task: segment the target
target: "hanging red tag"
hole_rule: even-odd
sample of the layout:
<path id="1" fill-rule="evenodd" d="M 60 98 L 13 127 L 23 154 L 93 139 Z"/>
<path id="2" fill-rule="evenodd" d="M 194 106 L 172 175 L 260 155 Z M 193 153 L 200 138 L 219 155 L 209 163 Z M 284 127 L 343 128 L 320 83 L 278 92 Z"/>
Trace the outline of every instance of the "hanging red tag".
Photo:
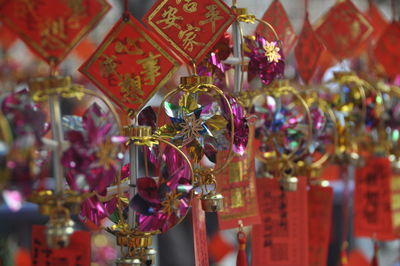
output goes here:
<path id="1" fill-rule="evenodd" d="M 221 0 L 158 0 L 144 17 L 143 21 L 168 43 L 169 46 L 184 60 L 188 63 L 196 63 L 200 62 L 216 43 L 235 19 L 235 16 L 231 9 Z"/>
<path id="2" fill-rule="evenodd" d="M 278 35 L 279 38 L 282 42 L 284 54 L 286 57 L 290 53 L 297 39 L 295 32 L 284 8 L 279 0 L 274 0 L 268 8 L 264 14 L 262 19 L 270 24 L 274 29 Z M 255 31 L 260 34 L 270 41 L 275 39 L 273 32 L 267 26 L 262 23 L 259 23 Z"/>
<path id="3" fill-rule="evenodd" d="M 400 74 L 400 63 L 399 65 L 400 57 L 400 49 L 398 49 L 398 44 L 400 41 L 400 22 L 394 20 L 386 29 L 381 36 L 378 41 L 374 52 L 376 60 L 381 64 L 382 64 L 386 72 L 389 77 L 394 78 Z"/>
<path id="4" fill-rule="evenodd" d="M 45 226 L 34 225 L 32 228 L 32 265 L 42 266 L 47 265 L 74 266 L 83 266 L 90 265 L 91 252 L 90 241 L 90 233 L 88 232 L 80 231 L 74 232 L 71 238 L 69 247 L 65 248 L 57 249 L 51 249 L 47 247 L 46 241 L 45 230 Z"/>
<path id="5" fill-rule="evenodd" d="M 222 211 L 218 212 L 219 229 L 222 230 L 237 228 L 240 220 L 243 225 L 247 226 L 261 223 L 261 218 L 259 213 L 256 190 L 255 167 L 253 148 L 254 132 L 254 124 L 249 122 L 249 132 L 247 148 L 246 152 L 241 156 L 237 155 L 233 158 L 229 166 L 216 176 L 218 185 L 218 190 L 224 197 L 224 203 Z M 217 162 L 222 162 L 227 155 L 226 153 L 218 153 Z"/>
<path id="6" fill-rule="evenodd" d="M 295 55 L 299 73 L 305 83 L 309 83 L 314 74 L 316 70 L 319 59 L 325 48 L 321 41 L 318 38 L 309 22 L 308 15 L 306 15 L 301 33 L 297 44 L 295 48 Z"/>
<path id="7" fill-rule="evenodd" d="M 259 178 L 257 181 L 257 193 L 262 221 L 262 225 L 254 225 L 252 234 L 253 242 L 252 248 L 253 250 L 253 265 L 284 266 L 289 265 L 304 266 L 308 266 L 308 222 L 306 180 L 305 178 L 299 178 L 297 191 L 293 192 L 286 192 L 281 190 L 279 182 L 275 179 Z"/>
<path id="8" fill-rule="evenodd" d="M 192 204 L 192 214 L 193 236 L 194 240 L 195 262 L 195 266 L 208 266 L 209 264 L 208 254 L 207 239 L 206 228 L 205 217 L 205 213 L 202 209 L 200 199 L 193 197 Z"/>
<path id="9" fill-rule="evenodd" d="M 172 76 L 176 71 L 180 65 L 177 59 L 163 47 L 166 47 L 161 43 L 135 19 L 131 18 L 126 20 L 120 19 L 114 26 L 91 57 L 80 67 L 80 71 L 121 108 L 126 111 L 130 109 L 137 111 L 141 109 L 157 90 L 163 86 Z"/>
<path id="10" fill-rule="evenodd" d="M 343 59 L 357 56 L 361 50 L 360 48 L 365 46 L 371 33 L 373 32 L 373 28 L 368 20 L 356 7 L 350 0 L 345 0 L 343 1 L 338 1 L 336 5 L 331 8 L 325 16 L 321 20 L 321 24 L 316 27 L 316 32 L 327 48 L 334 56 L 340 60 Z"/>
<path id="11" fill-rule="evenodd" d="M 16 0 L 12 1 L 6 1 L 0 10 L 0 16 L 5 24 L 11 29 L 39 56 L 49 63 L 52 62 L 56 64 L 60 63 L 70 51 L 82 38 L 86 34 L 97 24 L 110 8 L 110 5 L 104 0 L 67 1 L 63 0 L 42 1 L 32 0 Z"/>
<path id="12" fill-rule="evenodd" d="M 387 157 L 372 157 L 366 160 L 365 167 L 357 169 L 356 173 L 355 182 L 356 182 L 355 189 L 354 203 L 355 211 L 354 224 L 355 236 L 360 237 L 373 237 L 378 240 L 388 240 L 395 239 L 394 228 L 392 206 L 393 206 L 392 202 L 393 198 L 391 164 Z"/>
<path id="13" fill-rule="evenodd" d="M 309 265 L 312 266 L 326 265 L 331 231 L 331 225 L 333 197 L 333 189 L 330 187 L 324 187 L 315 185 L 311 185 L 308 194 L 308 221 Z"/>

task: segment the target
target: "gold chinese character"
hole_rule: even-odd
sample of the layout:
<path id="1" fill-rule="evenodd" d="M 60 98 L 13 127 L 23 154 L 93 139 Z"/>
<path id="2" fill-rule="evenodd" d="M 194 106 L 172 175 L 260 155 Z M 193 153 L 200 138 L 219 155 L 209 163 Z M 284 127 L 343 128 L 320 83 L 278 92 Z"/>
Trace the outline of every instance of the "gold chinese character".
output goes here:
<path id="1" fill-rule="evenodd" d="M 154 85 L 155 83 L 155 78 L 160 75 L 160 65 L 159 67 L 157 58 L 160 57 L 160 54 L 154 55 L 151 51 L 147 57 L 136 61 L 137 63 L 142 65 L 143 71 L 139 73 L 144 76 L 144 80 L 147 81 L 144 85 Z"/>
<path id="2" fill-rule="evenodd" d="M 179 29 L 181 29 L 180 25 L 179 25 L 175 22 L 178 20 L 183 20 L 183 17 L 179 16 L 176 16 L 176 14 L 178 10 L 177 8 L 170 6 L 169 6 L 167 10 L 163 12 L 162 17 L 164 18 L 156 22 L 156 24 L 165 23 L 165 25 L 163 28 L 163 29 L 167 29 L 173 26 Z"/>
<path id="3" fill-rule="evenodd" d="M 124 54 L 133 55 L 142 55 L 144 52 L 140 46 L 140 42 L 141 43 L 145 41 L 143 38 L 133 39 L 126 37 L 125 40 L 121 41 L 122 40 L 117 40 L 114 48 L 115 52 L 119 54 L 124 53 Z"/>
<path id="4" fill-rule="evenodd" d="M 197 11 L 197 4 L 194 0 L 192 3 L 192 0 L 184 0 L 185 4 L 183 6 L 183 10 L 188 13 L 193 13 Z M 181 0 L 176 0 L 176 4 L 180 4 L 181 2 Z"/>
<path id="5" fill-rule="evenodd" d="M 100 72 L 103 77 L 107 77 L 107 78 L 112 74 L 116 72 L 117 63 L 115 62 L 116 58 L 116 56 L 114 55 L 110 56 L 104 55 L 101 56 L 104 57 L 104 61 L 100 62 Z"/>
<path id="6" fill-rule="evenodd" d="M 45 20 L 39 25 L 40 33 L 41 40 L 43 48 L 52 49 L 60 49 L 65 47 L 66 46 L 65 42 L 67 37 L 65 31 L 65 26 L 63 18 L 59 17 L 53 20 L 49 18 Z"/>
<path id="7" fill-rule="evenodd" d="M 122 88 L 121 90 L 121 94 L 123 98 L 122 101 L 125 102 L 133 104 L 142 103 L 143 101 L 144 100 L 140 97 L 144 95 L 141 84 L 140 76 L 134 76 L 133 79 L 129 73 L 125 73 L 121 81 L 118 85 Z"/>
<path id="8" fill-rule="evenodd" d="M 221 16 L 219 16 L 220 12 L 221 11 L 217 10 L 217 6 L 215 5 L 210 5 L 205 7 L 207 8 L 205 9 L 210 10 L 205 14 L 206 20 L 199 21 L 199 25 L 204 25 L 208 23 L 211 23 L 212 27 L 212 31 L 214 34 L 215 30 L 215 22 L 224 18 Z"/>
<path id="9" fill-rule="evenodd" d="M 186 30 L 181 30 L 178 35 L 179 38 L 182 39 L 184 47 L 184 49 L 185 49 L 191 52 L 192 50 L 193 52 L 194 45 L 200 46 L 198 45 L 204 45 L 204 43 L 202 43 L 195 41 L 195 40 L 197 36 L 196 32 L 197 32 L 201 31 L 199 27 L 195 27 L 190 24 L 187 24 L 186 26 Z"/>

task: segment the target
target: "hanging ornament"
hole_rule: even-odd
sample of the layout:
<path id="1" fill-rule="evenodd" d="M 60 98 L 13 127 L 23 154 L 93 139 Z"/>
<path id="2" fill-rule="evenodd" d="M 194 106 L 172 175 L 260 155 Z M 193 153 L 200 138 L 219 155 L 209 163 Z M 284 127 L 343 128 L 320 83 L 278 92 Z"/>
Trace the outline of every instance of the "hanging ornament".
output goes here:
<path id="1" fill-rule="evenodd" d="M 283 52 L 286 56 L 290 53 L 296 41 L 297 37 L 286 12 L 284 8 L 279 0 L 274 0 L 264 14 L 261 20 L 268 21 L 275 30 L 278 35 L 277 39 L 282 40 Z M 264 23 L 260 23 L 256 28 L 256 32 L 268 40 L 272 40 L 276 38 L 271 30 L 269 26 L 265 25 Z"/>
<path id="2" fill-rule="evenodd" d="M 27 90 L 24 89 L 17 92 L 10 93 L 4 97 L 1 107 L 1 111 L 5 116 L 0 118 L 1 127 L 2 153 L 2 167 L 6 167 L 2 172 L 1 179 L 2 188 L 6 189 L 3 193 L 3 197 L 5 201 L 11 209 L 17 211 L 22 205 L 22 201 L 30 196 L 33 184 L 39 179 L 43 171 L 42 167 L 47 160 L 46 152 L 43 151 L 43 143 L 42 138 L 50 129 L 49 125 L 46 121 L 46 115 L 42 109 L 32 101 Z"/>
<path id="3" fill-rule="evenodd" d="M 166 41 L 172 50 L 182 58 L 187 64 L 199 63 L 216 43 L 235 19 L 235 17 L 230 8 L 221 0 L 205 0 L 201 1 L 187 0 L 183 1 L 167 0 L 158 0 L 147 13 L 144 18 L 144 23 L 156 32 L 160 37 Z"/>
<path id="4" fill-rule="evenodd" d="M 127 15 L 122 17 L 114 26 L 90 58 L 80 67 L 80 71 L 86 76 L 124 111 L 135 110 L 140 110 L 146 103 L 172 76 L 177 71 L 179 64 L 178 60 L 158 41 L 156 37 L 131 16 Z"/>
<path id="5" fill-rule="evenodd" d="M 357 56 L 363 47 L 365 48 L 366 43 L 373 30 L 373 29 L 370 23 L 365 17 L 350 0 L 346 0 L 342 1 L 338 1 L 324 16 L 320 23 L 316 28 L 316 32 L 323 42 L 328 50 L 339 60 Z"/>
<path id="6" fill-rule="evenodd" d="M 104 0 L 70 1 L 56 0 L 58 1 L 41 1 L 30 0 L 26 1 L 10 1 L 6 2 L 1 6 L 0 10 L 2 21 L 22 39 L 37 55 L 50 64 L 58 65 L 68 54 L 71 50 L 101 19 L 110 9 L 110 5 Z"/>
<path id="7" fill-rule="evenodd" d="M 131 155 L 137 154 L 136 160 L 130 164 L 130 173 L 136 173 L 135 186 L 130 186 L 129 197 L 129 207 L 119 201 L 118 206 L 116 224 L 106 230 L 116 236 L 118 246 L 125 249 L 121 258 L 116 261 L 117 265 L 123 265 L 137 263 L 152 265 L 155 263 L 155 250 L 151 248 L 152 236 L 166 231 L 183 220 L 189 210 L 192 194 L 193 171 L 189 160 L 176 146 L 152 133 L 151 126 L 129 126 L 124 128 L 124 134 L 128 141 Z M 138 175 L 139 158 L 143 158 L 144 170 L 143 174 Z M 126 219 L 126 211 L 124 207 L 128 208 L 128 219 Z"/>
<path id="8" fill-rule="evenodd" d="M 304 174 L 303 175 L 308 177 L 311 184 L 323 182 L 320 178 L 321 170 L 330 164 L 337 154 L 338 136 L 336 129 L 337 127 L 337 123 L 335 115 L 333 111 L 326 100 L 324 100 L 324 95 L 316 90 L 311 89 L 306 91 L 304 97 L 310 111 L 312 122 L 312 140 L 307 150 L 297 162 L 298 171 Z"/>
<path id="9" fill-rule="evenodd" d="M 42 214 L 50 216 L 50 220 L 45 231 L 47 236 L 47 244 L 49 248 L 68 247 L 70 237 L 74 231 L 73 222 L 69 217 L 70 213 L 77 214 L 82 210 L 82 219 L 89 218 L 93 223 L 98 223 L 97 216 L 88 214 L 87 205 L 93 204 L 92 208 L 100 208 L 100 202 L 96 195 L 104 195 L 105 187 L 113 183 L 119 166 L 118 157 L 118 147 L 112 144 L 112 138 L 114 134 L 119 135 L 120 129 L 118 125 L 119 118 L 110 102 L 105 98 L 76 84 L 71 84 L 70 77 L 53 76 L 49 79 L 40 78 L 30 81 L 31 98 L 38 102 L 50 101 L 50 109 L 52 121 L 52 136 L 59 144 L 55 144 L 53 140 L 43 139 L 51 148 L 55 157 L 56 186 L 54 190 L 44 187 L 34 191 L 30 197 L 30 201 L 39 204 L 39 209 Z M 85 95 L 98 98 L 109 109 L 110 113 L 106 114 L 97 104 L 93 104 L 83 116 L 66 115 L 61 112 L 59 99 L 53 97 L 58 97 L 83 100 Z M 64 175 L 69 186 L 68 191 L 65 186 Z M 67 140 L 69 148 L 65 149 Z"/>
<path id="10" fill-rule="evenodd" d="M 263 163 L 262 175 L 265 177 L 278 177 L 283 187 L 287 190 L 292 191 L 296 190 L 298 179 L 294 176 L 296 171 L 296 165 L 295 161 L 301 157 L 306 151 L 310 145 L 312 136 L 312 124 L 310 111 L 306 103 L 297 91 L 286 82 L 282 81 L 276 83 L 270 87 L 265 89 L 264 93 L 253 98 L 252 112 L 260 118 L 256 123 L 256 149 L 255 154 L 257 159 Z"/>
<path id="11" fill-rule="evenodd" d="M 338 159 L 349 163 L 353 163 L 357 164 L 361 162 L 361 153 L 359 149 L 359 143 L 368 135 L 365 130 L 369 120 L 373 124 L 376 120 L 376 116 L 368 116 L 372 120 L 367 119 L 367 104 L 366 95 L 368 91 L 373 91 L 369 83 L 359 77 L 351 72 L 336 72 L 333 79 L 327 82 L 325 85 L 331 89 L 339 91 L 339 93 L 332 95 L 330 99 L 327 99 L 331 104 L 336 117 L 338 137 Z"/>
<path id="12" fill-rule="evenodd" d="M 392 22 L 385 30 L 377 42 L 376 47 L 374 51 L 375 57 L 378 62 L 383 65 L 387 76 L 393 79 L 400 74 L 400 68 L 397 63 L 400 59 L 400 53 L 397 48 L 396 44 L 399 40 L 400 32 L 400 22 L 396 21 L 392 21 Z"/>
<path id="13" fill-rule="evenodd" d="M 315 33 L 309 21 L 308 11 L 306 12 L 302 30 L 295 49 L 295 54 L 297 65 L 298 72 L 304 82 L 304 83 L 308 84 L 311 80 L 317 68 L 321 54 L 324 52 L 325 48 L 324 46 Z"/>
<path id="14" fill-rule="evenodd" d="M 202 206 L 204 210 L 214 212 L 220 210 L 222 206 L 222 196 L 215 191 L 217 191 L 215 175 L 227 166 L 232 158 L 235 128 L 235 122 L 231 105 L 228 99 L 219 88 L 211 84 L 211 79 L 206 76 L 195 76 L 182 77 L 180 85 L 165 96 L 162 103 L 163 108 L 171 123 L 160 127 L 160 134 L 171 138 L 172 143 L 184 149 L 193 163 L 197 166 L 195 168 L 197 193 L 202 199 Z M 216 161 L 218 151 L 222 150 L 228 151 L 227 158 L 222 162 Z M 216 168 L 208 168 L 199 166 L 205 158 L 210 163 L 219 166 Z M 207 102 L 206 106 L 201 102 Z"/>

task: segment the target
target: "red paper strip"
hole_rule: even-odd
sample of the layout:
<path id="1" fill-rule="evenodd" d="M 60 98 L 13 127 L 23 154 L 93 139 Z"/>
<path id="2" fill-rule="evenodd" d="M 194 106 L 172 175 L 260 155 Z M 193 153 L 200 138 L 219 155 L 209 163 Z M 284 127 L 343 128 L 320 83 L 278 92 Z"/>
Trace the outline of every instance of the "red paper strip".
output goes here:
<path id="1" fill-rule="evenodd" d="M 202 209 L 200 199 L 194 197 L 192 201 L 192 214 L 193 236 L 194 240 L 195 262 L 195 266 L 208 266 L 209 264 L 208 254 L 207 239 L 206 231 L 205 214 Z"/>
<path id="2" fill-rule="evenodd" d="M 321 21 L 322 23 L 317 27 L 316 32 L 332 55 L 339 59 L 343 59 L 357 56 L 361 50 L 360 48 L 365 46 L 371 33 L 373 32 L 373 28 L 368 20 L 356 7 L 350 0 L 345 0 L 343 1 L 338 1 L 336 5 L 331 8 Z"/>
<path id="3" fill-rule="evenodd" d="M 319 40 L 312 27 L 310 23 L 307 15 L 304 21 L 303 27 L 299 37 L 298 42 L 295 48 L 295 55 L 299 73 L 305 83 L 309 83 L 314 74 L 316 70 L 319 59 L 325 48 L 321 41 Z"/>
<path id="4" fill-rule="evenodd" d="M 365 167 L 357 169 L 355 182 L 356 182 L 354 199 L 355 211 L 354 224 L 355 236 L 360 237 L 373 237 L 378 240 L 391 240 L 396 238 L 394 231 L 393 221 L 394 217 L 392 213 L 392 198 L 394 194 L 392 194 L 392 182 L 391 163 L 387 158 L 377 157 L 372 157 L 368 159 L 367 158 Z"/>
<path id="5" fill-rule="evenodd" d="M 280 183 L 275 179 L 261 178 L 257 180 L 257 193 L 260 206 L 260 212 L 262 216 L 262 225 L 254 225 L 252 234 L 253 242 L 253 265 L 284 266 L 308 266 L 308 222 L 306 180 L 305 178 L 299 178 L 298 188 L 296 192 L 285 192 L 280 189 Z"/>
<path id="6" fill-rule="evenodd" d="M 389 77 L 394 78 L 400 74 L 400 50 L 398 44 L 400 41 L 400 22 L 394 20 L 386 29 L 381 36 L 376 45 L 374 52 L 376 60 L 381 64 L 382 64 L 386 72 Z"/>
<path id="7" fill-rule="evenodd" d="M 170 47 L 184 60 L 188 63 L 196 63 L 200 62 L 216 43 L 236 18 L 232 11 L 223 1 L 219 0 L 158 0 L 148 12 L 143 19 L 145 23 L 167 42 Z"/>
<path id="8" fill-rule="evenodd" d="M 45 235 L 45 226 L 34 225 L 32 228 L 32 265 L 44 266 L 47 265 L 70 266 L 85 266 L 90 265 L 91 254 L 90 239 L 90 233 L 81 231 L 74 232 L 71 238 L 69 247 L 60 249 L 51 249 L 47 247 Z"/>
<path id="9" fill-rule="evenodd" d="M 26 0 L 14 0 L 12 1 L 6 1 L 0 10 L 0 16 L 3 22 L 11 29 L 39 56 L 47 62 L 60 63 L 70 51 L 82 38 L 86 34 L 97 24 L 110 8 L 110 5 L 104 0 L 90 0 L 74 1 L 56 0 L 48 1 Z"/>
<path id="10" fill-rule="evenodd" d="M 165 46 L 136 20 L 132 17 L 128 20 L 120 19 L 114 26 L 97 49 L 89 59 L 80 67 L 80 71 L 86 76 L 101 90 L 119 106 L 126 111 L 130 109 L 137 111 L 141 109 L 157 90 L 161 88 L 172 76 L 177 70 L 180 64 L 176 58 L 164 48 Z"/>
<path id="11" fill-rule="evenodd" d="M 247 147 L 247 151 L 241 156 L 238 155 L 234 157 L 228 167 L 223 170 L 217 177 L 218 189 L 220 193 L 224 196 L 224 203 L 223 210 L 218 213 L 219 229 L 222 230 L 237 228 L 239 220 L 241 220 L 243 225 L 247 226 L 261 223 L 261 218 L 259 213 L 256 190 L 255 166 L 253 150 L 254 130 L 254 125 L 250 123 L 249 134 L 249 141 Z M 226 153 L 219 153 L 218 155 L 217 162 L 222 162 L 227 155 Z"/>
<path id="12" fill-rule="evenodd" d="M 313 186 L 310 187 L 308 194 L 308 230 L 309 244 L 309 266 L 323 266 L 327 264 L 328 249 L 331 231 L 332 206 L 333 200 L 333 189 L 330 187 Z"/>
<path id="13" fill-rule="evenodd" d="M 297 39 L 295 32 L 293 28 L 286 12 L 283 6 L 279 0 L 274 0 L 268 8 L 264 14 L 262 19 L 272 25 L 272 26 L 278 35 L 279 38 L 282 42 L 284 55 L 287 56 L 292 49 Z M 259 23 L 255 31 L 260 34 L 270 41 L 276 39 L 272 31 L 267 26 L 262 23 Z"/>

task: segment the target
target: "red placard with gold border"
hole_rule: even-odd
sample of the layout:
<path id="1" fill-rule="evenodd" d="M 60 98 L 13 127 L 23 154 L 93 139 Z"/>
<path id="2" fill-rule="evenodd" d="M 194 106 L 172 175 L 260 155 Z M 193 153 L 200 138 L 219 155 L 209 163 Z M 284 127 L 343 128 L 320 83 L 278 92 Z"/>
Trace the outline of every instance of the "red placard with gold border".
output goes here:
<path id="1" fill-rule="evenodd" d="M 331 232 L 332 217 L 333 189 L 330 187 L 324 187 L 316 185 L 311 185 L 308 194 L 308 214 L 309 258 L 309 266 L 321 266 L 326 265 Z"/>
<path id="2" fill-rule="evenodd" d="M 350 0 L 346 0 L 342 1 L 338 1 L 336 5 L 331 8 L 317 24 L 316 32 L 332 55 L 339 59 L 343 59 L 357 56 L 362 50 L 359 48 L 365 47 L 369 36 L 372 34 L 373 30 L 372 26 L 368 20 L 357 8 Z"/>
<path id="3" fill-rule="evenodd" d="M 281 190 L 279 182 L 275 179 L 263 178 L 257 178 L 257 191 L 258 199 L 262 221 L 262 225 L 254 225 L 252 233 L 253 243 L 252 247 L 253 261 L 253 265 L 284 266 L 294 265 L 299 266 L 308 266 L 308 222 L 306 178 L 299 178 L 297 191 L 293 192 L 286 192 Z"/>
<path id="4" fill-rule="evenodd" d="M 71 50 L 82 38 L 86 34 L 97 24 L 110 8 L 110 5 L 104 0 L 79 0 L 75 1 L 55 0 L 50 1 L 36 0 L 14 0 L 12 1 L 5 1 L 0 10 L 0 16 L 2 21 L 11 29 L 39 56 L 49 63 L 59 64 Z"/>
<path id="5" fill-rule="evenodd" d="M 142 20 L 169 44 L 168 45 L 187 63 L 199 63 L 204 57 L 213 47 L 227 29 L 235 20 L 235 16 L 231 9 L 222 0 L 158 0 L 148 12 Z"/>
<path id="6" fill-rule="evenodd" d="M 242 155 L 235 155 L 230 164 L 221 173 L 216 176 L 218 187 L 218 191 L 224 196 L 223 209 L 218 212 L 219 229 L 222 230 L 237 228 L 240 220 L 244 226 L 259 224 L 261 223 L 261 219 L 258 206 L 256 187 L 254 155 L 252 149 L 253 149 L 254 129 L 254 124 L 249 123 L 249 132 L 247 148 L 246 152 Z M 217 162 L 220 162 L 227 157 L 227 152 L 218 154 Z"/>
<path id="7" fill-rule="evenodd" d="M 355 211 L 354 222 L 355 236 L 360 237 L 373 237 L 378 240 L 392 240 L 398 238 L 400 231 L 400 175 L 392 175 L 391 164 L 387 157 L 371 157 L 367 159 L 364 167 L 357 169 L 355 180 L 355 188 L 354 203 Z"/>
<path id="8" fill-rule="evenodd" d="M 157 90 L 161 88 L 172 76 L 177 70 L 180 64 L 177 58 L 173 56 L 157 38 L 157 37 L 147 30 L 134 18 L 131 17 L 126 20 L 121 18 L 114 26 L 100 45 L 88 60 L 78 69 L 87 77 L 101 90 L 120 107 L 127 112 L 130 109 L 137 111 L 141 109 Z"/>
<path id="9" fill-rule="evenodd" d="M 54 265 L 71 266 L 83 266 L 90 265 L 91 255 L 91 249 L 90 245 L 91 241 L 89 232 L 79 231 L 74 232 L 71 237 L 69 246 L 64 248 L 56 249 L 51 249 L 47 247 L 46 241 L 45 230 L 45 226 L 35 225 L 32 228 L 32 266 Z"/>
<path id="10" fill-rule="evenodd" d="M 291 51 L 297 39 L 297 37 L 292 25 L 284 8 L 282 4 L 279 0 L 274 0 L 268 8 L 264 14 L 262 19 L 272 25 L 282 43 L 284 55 L 287 56 Z M 267 26 L 262 23 L 259 23 L 256 29 L 256 32 L 266 37 L 266 39 L 270 41 L 276 39 L 273 33 Z"/>

